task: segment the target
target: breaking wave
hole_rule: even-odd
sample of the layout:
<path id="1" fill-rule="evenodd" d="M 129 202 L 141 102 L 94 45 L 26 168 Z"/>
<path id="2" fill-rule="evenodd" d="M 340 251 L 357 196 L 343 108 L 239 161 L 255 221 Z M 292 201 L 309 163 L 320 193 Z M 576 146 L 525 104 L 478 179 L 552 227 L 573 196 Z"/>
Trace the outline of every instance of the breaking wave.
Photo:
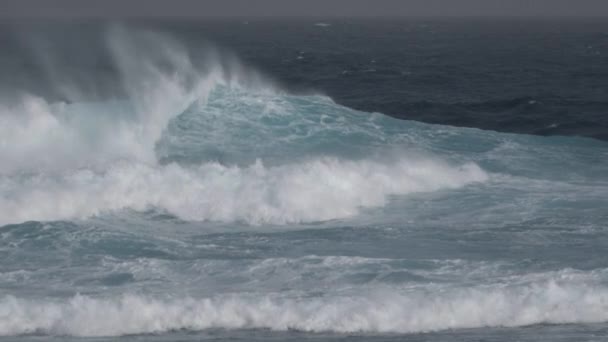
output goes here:
<path id="1" fill-rule="evenodd" d="M 218 163 L 206 163 L 194 168 L 187 168 L 174 164 L 159 166 L 129 163 L 117 164 L 100 174 L 87 169 L 75 171 L 56 179 L 38 176 L 18 181 L 5 179 L 0 184 L 6 193 L 14 194 L 0 199 L 0 224 L 30 220 L 64 220 L 87 217 L 121 209 L 145 210 L 158 207 L 185 220 L 206 220 L 226 222 L 238 221 L 252 224 L 271 223 L 279 224 L 318 221 L 349 217 L 356 214 L 361 207 L 383 206 L 389 196 L 458 187 L 468 183 L 487 179 L 485 173 L 473 164 L 455 167 L 431 160 L 401 160 L 384 163 L 367 160 L 347 161 L 328 157 L 300 163 L 269 167 L 264 166 L 260 161 L 247 167 L 225 166 Z"/>
<path id="2" fill-rule="evenodd" d="M 565 272 L 540 281 L 448 289 L 433 286 L 401 290 L 386 288 L 369 289 L 355 295 L 347 293 L 321 297 L 283 297 L 279 295 L 231 295 L 202 299 L 159 299 L 138 295 L 125 295 L 111 299 L 98 299 L 80 295 L 63 301 L 42 302 L 11 297 L 0 298 L 0 335 L 15 335 L 33 333 L 82 336 L 117 336 L 130 334 L 157 333 L 178 330 L 201 330 L 213 328 L 238 329 L 264 328 L 278 331 L 295 330 L 312 332 L 361 333 L 412 333 L 467 328 L 496 327 L 515 327 L 539 324 L 596 323 L 608 321 L 608 289 L 585 276 Z"/>
<path id="3" fill-rule="evenodd" d="M 272 83 L 211 48 L 201 61 L 193 61 L 187 50 L 169 38 L 148 32 L 130 31 L 115 27 L 107 32 L 107 47 L 118 71 L 123 96 L 102 101 L 82 101 L 82 94 L 65 94 L 68 100 L 51 103 L 39 97 L 25 94 L 20 103 L 0 107 L 0 225 L 31 220 L 41 221 L 79 219 L 123 209 L 146 210 L 152 208 L 164 210 L 186 220 L 238 221 L 251 224 L 309 222 L 343 218 L 357 214 L 360 208 L 384 205 L 390 196 L 458 187 L 488 179 L 486 173 L 472 162 L 453 163 L 432 155 L 402 151 L 378 154 L 378 147 L 391 150 L 390 140 L 398 138 L 404 129 L 389 134 L 390 125 L 405 126 L 342 107 L 323 96 L 295 96 L 283 94 Z"/>

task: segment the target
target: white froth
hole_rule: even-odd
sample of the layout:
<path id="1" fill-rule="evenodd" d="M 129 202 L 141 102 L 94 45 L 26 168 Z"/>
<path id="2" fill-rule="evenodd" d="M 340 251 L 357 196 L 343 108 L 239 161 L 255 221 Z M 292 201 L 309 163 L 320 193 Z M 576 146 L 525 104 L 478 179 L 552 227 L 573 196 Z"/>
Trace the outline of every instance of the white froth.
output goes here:
<path id="1" fill-rule="evenodd" d="M 0 177 L 0 224 L 22 222 L 28 220 L 60 220 L 84 218 L 110 211 L 126 209 L 141 210 L 152 208 L 163 209 L 185 220 L 281 224 L 288 223 L 321 221 L 348 217 L 357 214 L 361 208 L 381 206 L 385 204 L 389 196 L 459 187 L 488 179 L 487 175 L 474 164 L 451 166 L 439 161 L 411 158 L 387 162 L 368 160 L 351 161 L 326 157 L 304 162 L 270 167 L 264 166 L 260 161 L 247 167 L 226 166 L 216 163 L 208 163 L 192 168 L 172 164 L 160 166 L 129 162 L 116 164 L 106 171 L 96 172 L 86 169 L 50 176 L 42 175 L 15 177 Z"/>
<path id="2" fill-rule="evenodd" d="M 182 113 L 193 104 L 205 105 L 209 93 L 216 85 L 221 84 L 235 87 L 245 85 L 272 91 L 273 87 L 254 71 L 246 70 L 234 57 L 221 55 L 210 46 L 203 57 L 205 66 L 195 66 L 187 49 L 169 37 L 158 33 L 114 27 L 107 32 L 106 44 L 114 66 L 118 71 L 120 82 L 115 86 L 124 90 L 124 96 L 99 102 L 90 102 L 82 99 L 83 95 L 72 92 L 64 94 L 68 102 L 50 102 L 40 97 L 25 93 L 20 99 L 14 99 L 12 104 L 0 104 L 0 174 L 61 171 L 87 167 L 104 168 L 105 164 L 112 163 L 118 160 L 128 160 L 147 163 L 156 163 L 155 146 L 171 119 Z M 62 84 L 56 84 L 57 88 L 64 88 Z"/>

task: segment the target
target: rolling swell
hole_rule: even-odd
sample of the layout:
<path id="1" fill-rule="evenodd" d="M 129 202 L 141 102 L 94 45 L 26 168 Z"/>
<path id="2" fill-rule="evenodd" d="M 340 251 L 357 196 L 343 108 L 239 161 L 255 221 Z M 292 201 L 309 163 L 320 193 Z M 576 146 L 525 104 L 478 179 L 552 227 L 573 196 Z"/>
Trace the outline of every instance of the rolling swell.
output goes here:
<path id="1" fill-rule="evenodd" d="M 471 127 L 523 134 L 532 134 L 544 136 L 562 135 L 575 136 L 585 136 L 607 141 L 606 131 L 607 127 L 601 116 L 608 108 L 608 103 L 601 101 L 592 101 L 566 98 L 548 95 L 541 96 L 537 95 L 500 99 L 478 102 L 434 102 L 428 101 L 410 102 L 405 100 L 401 101 L 388 101 L 372 105 L 360 106 L 364 111 L 373 108 L 381 108 L 388 111 L 397 118 L 410 119 L 420 119 L 426 122 L 465 127 Z M 546 118 L 554 118 L 551 122 Z"/>

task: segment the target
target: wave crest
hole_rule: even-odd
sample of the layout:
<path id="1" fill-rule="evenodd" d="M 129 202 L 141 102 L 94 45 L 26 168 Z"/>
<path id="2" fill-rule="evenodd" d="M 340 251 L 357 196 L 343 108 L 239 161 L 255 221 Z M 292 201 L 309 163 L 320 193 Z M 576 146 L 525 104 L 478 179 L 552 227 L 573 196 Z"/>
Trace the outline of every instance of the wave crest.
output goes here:
<path id="1" fill-rule="evenodd" d="M 61 74 L 61 80 L 52 85 L 54 91 L 59 91 L 59 99 L 50 100 L 25 91 L 15 99 L 3 99 L 0 105 L 0 175 L 24 172 L 52 172 L 87 167 L 100 167 L 118 160 L 130 160 L 147 163 L 157 163 L 155 146 L 171 120 L 194 104 L 204 105 L 211 90 L 220 84 L 232 87 L 246 87 L 252 91 L 275 91 L 272 83 L 253 70 L 243 67 L 237 58 L 210 45 L 205 47 L 195 59 L 189 49 L 167 35 L 155 32 L 114 26 L 107 29 L 102 42 L 90 42 L 102 46 L 101 51 L 109 56 L 109 63 L 116 73 L 115 79 L 107 84 L 97 80 L 96 70 L 91 70 L 90 78 L 76 77 L 67 66 L 52 63 L 56 58 L 44 55 L 37 57 L 44 60 L 45 73 L 54 75 Z M 105 88 L 110 95 L 100 96 L 88 89 Z M 51 54 L 52 49 L 46 49 L 44 53 Z M 42 48 L 36 51 L 41 54 Z"/>

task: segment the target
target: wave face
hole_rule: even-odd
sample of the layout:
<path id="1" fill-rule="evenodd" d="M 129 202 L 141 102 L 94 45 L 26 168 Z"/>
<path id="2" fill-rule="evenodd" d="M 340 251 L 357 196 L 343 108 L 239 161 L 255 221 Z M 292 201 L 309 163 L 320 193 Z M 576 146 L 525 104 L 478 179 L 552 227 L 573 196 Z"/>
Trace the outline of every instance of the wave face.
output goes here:
<path id="1" fill-rule="evenodd" d="M 106 49 L 119 73 L 118 96 L 95 100 L 71 89 L 60 102 L 26 94 L 0 105 L 0 314 L 0 335 L 114 336 L 214 329 L 264 329 L 307 332 L 397 334 L 471 328 L 518 327 L 539 324 L 608 323 L 608 264 L 603 254 L 608 246 L 606 227 L 608 199 L 608 144 L 593 139 L 518 135 L 397 120 L 378 113 L 366 113 L 340 106 L 324 95 L 291 95 L 229 55 L 207 47 L 204 54 L 196 55 L 173 39 L 160 34 L 114 27 L 105 34 Z"/>

